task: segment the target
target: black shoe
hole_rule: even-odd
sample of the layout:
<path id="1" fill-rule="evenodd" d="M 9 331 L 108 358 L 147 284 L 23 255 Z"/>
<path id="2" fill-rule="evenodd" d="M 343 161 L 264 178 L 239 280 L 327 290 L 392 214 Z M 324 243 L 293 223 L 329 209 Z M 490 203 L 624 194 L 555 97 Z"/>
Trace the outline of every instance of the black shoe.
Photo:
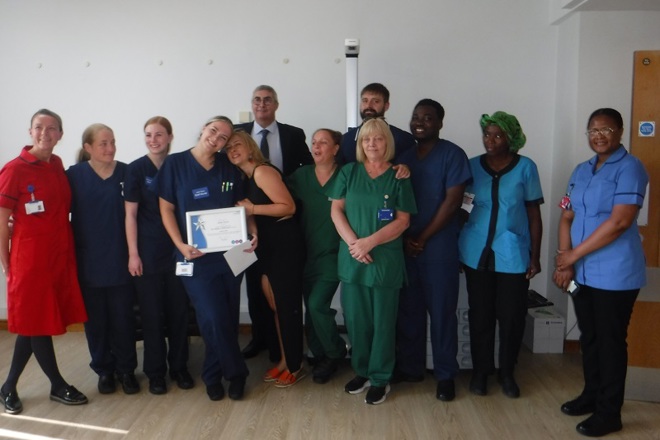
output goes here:
<path id="1" fill-rule="evenodd" d="M 118 379 L 120 383 L 125 394 L 135 394 L 140 391 L 140 387 L 134 373 L 118 373 Z"/>
<path id="2" fill-rule="evenodd" d="M 230 381 L 228 389 L 228 395 L 231 400 L 240 400 L 244 395 L 246 379 L 245 377 L 239 377 Z"/>
<path id="3" fill-rule="evenodd" d="M 483 396 L 487 395 L 487 381 L 488 377 L 486 374 L 478 373 L 474 373 L 470 381 L 469 388 L 470 392 L 476 395 Z"/>
<path id="4" fill-rule="evenodd" d="M 613 432 L 621 431 L 622 427 L 620 416 L 613 416 L 609 417 L 594 413 L 594 414 L 577 425 L 576 428 L 577 432 L 583 435 L 591 437 L 601 437 Z"/>
<path id="5" fill-rule="evenodd" d="M 149 391 L 151 394 L 158 395 L 167 394 L 167 389 L 166 382 L 164 377 L 158 376 L 160 377 L 149 378 Z"/>
<path id="6" fill-rule="evenodd" d="M 206 386 L 206 391 L 208 396 L 210 400 L 214 401 L 218 401 L 223 399 L 224 395 L 225 394 L 223 385 L 220 383 L 216 384 Z"/>
<path id="7" fill-rule="evenodd" d="M 577 398 L 573 400 L 564 403 L 561 407 L 561 411 L 565 414 L 572 416 L 579 416 L 589 414 L 595 412 L 596 406 L 594 400 L 588 399 L 582 395 Z"/>
<path id="8" fill-rule="evenodd" d="M 385 387 L 379 386 L 371 386 L 365 398 L 365 403 L 373 405 L 379 404 L 384 402 L 390 390 L 390 386 L 388 383 Z"/>
<path id="9" fill-rule="evenodd" d="M 194 381 L 190 374 L 187 370 L 182 370 L 178 372 L 170 372 L 170 378 L 176 382 L 179 388 L 184 389 L 190 389 L 194 387 Z"/>
<path id="10" fill-rule="evenodd" d="M 396 369 L 395 369 L 392 376 L 390 383 L 395 384 L 405 382 L 412 382 L 410 383 L 422 382 L 424 379 L 424 375 L 418 375 L 408 374 Z"/>
<path id="11" fill-rule="evenodd" d="M 5 413 L 14 415 L 21 413 L 23 409 L 22 403 L 16 391 L 5 393 L 0 390 L 0 398 L 2 399 L 5 409 Z"/>
<path id="12" fill-rule="evenodd" d="M 116 386 L 115 379 L 113 374 L 100 374 L 98 382 L 98 389 L 99 393 L 104 394 L 110 394 L 116 392 Z"/>
<path id="13" fill-rule="evenodd" d="M 51 392 L 50 396 L 50 400 L 62 403 L 66 405 L 79 405 L 88 403 L 87 397 L 73 386 L 69 385 L 57 392 Z"/>
<path id="14" fill-rule="evenodd" d="M 350 394 L 357 394 L 361 393 L 371 385 L 368 379 L 360 376 L 356 376 L 350 381 L 345 385 L 345 391 Z"/>
<path id="15" fill-rule="evenodd" d="M 254 339 L 252 339 L 248 344 L 241 352 L 244 358 L 247 359 L 255 357 L 263 350 L 267 348 L 265 343 L 259 342 Z"/>
<path id="16" fill-rule="evenodd" d="M 313 380 L 315 383 L 322 384 L 326 383 L 330 378 L 338 369 L 341 359 L 334 359 L 326 357 L 315 365 L 312 372 Z"/>
<path id="17" fill-rule="evenodd" d="M 499 383 L 501 384 L 503 393 L 510 398 L 518 398 L 520 395 L 520 390 L 513 376 L 504 376 L 499 378 Z"/>
<path id="18" fill-rule="evenodd" d="M 438 381 L 436 392 L 436 399 L 443 401 L 450 401 L 454 400 L 456 395 L 455 392 L 455 385 L 454 380 L 450 379 L 446 380 L 442 380 Z"/>

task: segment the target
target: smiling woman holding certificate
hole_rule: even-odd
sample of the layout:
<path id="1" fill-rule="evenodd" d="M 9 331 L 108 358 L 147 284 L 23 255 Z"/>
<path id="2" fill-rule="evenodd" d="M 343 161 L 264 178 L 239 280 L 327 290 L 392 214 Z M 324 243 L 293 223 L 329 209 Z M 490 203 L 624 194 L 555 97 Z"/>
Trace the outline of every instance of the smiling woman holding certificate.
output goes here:
<path id="1" fill-rule="evenodd" d="M 244 197 L 241 172 L 230 164 L 225 154 L 219 154 L 233 132 L 233 123 L 225 116 L 217 116 L 210 119 L 204 126 L 197 145 L 186 151 L 170 155 L 163 164 L 158 177 L 158 186 L 163 223 L 176 248 L 176 272 L 180 275 L 195 310 L 200 332 L 207 346 L 202 375 L 210 400 L 219 400 L 224 397 L 223 376 L 229 383 L 228 395 L 232 400 L 242 399 L 248 370 L 238 344 L 238 326 L 240 299 L 240 279 L 232 273 L 221 252 L 204 253 L 190 244 L 187 237 L 187 213 L 233 207 Z M 252 219 L 247 218 L 248 230 L 253 236 L 252 251 L 256 246 L 256 227 Z"/>

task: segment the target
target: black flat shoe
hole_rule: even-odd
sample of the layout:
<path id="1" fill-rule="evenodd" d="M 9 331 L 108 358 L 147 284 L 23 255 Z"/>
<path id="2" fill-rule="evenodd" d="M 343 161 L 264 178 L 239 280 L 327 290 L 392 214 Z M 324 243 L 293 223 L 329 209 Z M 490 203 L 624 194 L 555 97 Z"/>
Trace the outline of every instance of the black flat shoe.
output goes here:
<path id="1" fill-rule="evenodd" d="M 218 401 L 223 399 L 224 395 L 225 394 L 223 385 L 221 383 L 217 383 L 219 384 L 208 385 L 206 389 L 207 394 L 210 400 L 213 401 Z"/>
<path id="2" fill-rule="evenodd" d="M 470 392 L 476 395 L 483 396 L 487 395 L 487 381 L 488 377 L 486 374 L 474 373 L 470 381 L 469 388 Z"/>
<path id="3" fill-rule="evenodd" d="M 620 417 L 614 416 L 609 417 L 598 414 L 594 414 L 577 425 L 576 428 L 577 432 L 583 435 L 591 437 L 601 437 L 613 432 L 621 431 L 622 425 Z"/>
<path id="4" fill-rule="evenodd" d="M 50 395 L 50 400 L 65 404 L 66 405 L 80 405 L 88 403 L 87 397 L 73 386 L 70 385 L 62 389 L 57 392 L 52 392 Z"/>
<path id="5" fill-rule="evenodd" d="M 581 395 L 577 398 L 573 400 L 564 403 L 561 407 L 561 411 L 565 414 L 572 416 L 579 416 L 589 414 L 595 412 L 596 406 L 594 401 Z"/>
<path id="6" fill-rule="evenodd" d="M 315 365 L 312 371 L 312 375 L 314 383 L 322 384 L 327 383 L 330 378 L 338 369 L 342 359 L 334 359 L 326 357 Z"/>
<path id="7" fill-rule="evenodd" d="M 450 379 L 446 380 L 442 380 L 438 381 L 436 392 L 436 398 L 439 400 L 448 402 L 454 400 L 456 395 L 455 392 L 455 385 L 454 380 Z"/>
<path id="8" fill-rule="evenodd" d="M 179 388 L 184 389 L 190 389 L 194 387 L 194 381 L 190 374 L 187 370 L 183 370 L 176 372 L 170 372 L 170 378 L 176 382 Z"/>
<path id="9" fill-rule="evenodd" d="M 244 394 L 246 379 L 245 377 L 239 377 L 231 380 L 228 388 L 228 395 L 231 400 L 241 400 Z"/>
<path id="10" fill-rule="evenodd" d="M 98 389 L 99 393 L 104 394 L 110 394 L 116 392 L 116 386 L 115 379 L 113 374 L 103 374 L 99 376 L 98 385 Z"/>
<path id="11" fill-rule="evenodd" d="M 0 397 L 4 405 L 5 411 L 7 414 L 11 414 L 13 415 L 21 413 L 23 409 L 22 403 L 16 391 L 5 393 L 0 390 Z"/>
<path id="12" fill-rule="evenodd" d="M 121 384 L 123 390 L 125 394 L 135 394 L 140 391 L 140 387 L 134 373 L 118 373 L 118 379 Z"/>
<path id="13" fill-rule="evenodd" d="M 503 393 L 510 398 L 516 398 L 520 397 L 520 391 L 519 387 L 512 376 L 505 376 L 499 378 L 499 383 L 501 384 Z"/>
<path id="14" fill-rule="evenodd" d="M 167 389 L 166 382 L 164 377 L 155 377 L 150 379 L 149 380 L 149 393 L 156 395 L 162 395 L 167 393 Z"/>

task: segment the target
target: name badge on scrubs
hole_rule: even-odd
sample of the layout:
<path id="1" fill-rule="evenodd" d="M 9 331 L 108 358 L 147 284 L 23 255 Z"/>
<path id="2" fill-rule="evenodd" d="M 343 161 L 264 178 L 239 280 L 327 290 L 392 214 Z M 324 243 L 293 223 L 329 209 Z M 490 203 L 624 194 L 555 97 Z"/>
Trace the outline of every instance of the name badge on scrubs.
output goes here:
<path id="1" fill-rule="evenodd" d="M 203 198 L 209 197 L 209 191 L 208 187 L 201 187 L 203 188 L 192 189 L 193 197 L 195 200 Z"/>
<path id="2" fill-rule="evenodd" d="M 389 221 L 393 220 L 394 216 L 394 210 L 390 208 L 387 207 L 387 202 L 389 198 L 388 194 L 384 195 L 384 207 L 379 209 L 378 212 L 378 220 L 381 221 Z"/>
<path id="3" fill-rule="evenodd" d="M 31 201 L 25 204 L 26 214 L 28 215 L 45 212 L 44 202 L 40 200 L 36 200 L 34 193 L 34 185 L 29 185 L 27 189 L 31 194 Z"/>
<path id="4" fill-rule="evenodd" d="M 189 262 L 186 260 L 182 261 L 184 262 L 177 262 L 176 264 L 175 275 L 178 276 L 184 276 L 191 277 L 193 276 L 194 264 L 193 262 Z"/>

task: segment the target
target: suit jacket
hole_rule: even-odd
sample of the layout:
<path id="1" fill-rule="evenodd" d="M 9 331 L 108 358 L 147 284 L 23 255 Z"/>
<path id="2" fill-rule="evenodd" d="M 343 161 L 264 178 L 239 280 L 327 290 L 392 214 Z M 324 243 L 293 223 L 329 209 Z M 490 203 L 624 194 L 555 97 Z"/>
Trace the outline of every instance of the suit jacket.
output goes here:
<path id="1" fill-rule="evenodd" d="M 287 176 L 300 167 L 305 165 L 314 163 L 309 149 L 305 141 L 306 137 L 304 132 L 301 128 L 277 122 L 280 144 L 282 150 L 283 166 L 282 174 Z M 250 134 L 252 133 L 254 122 L 238 124 L 234 127 L 243 130 Z"/>

